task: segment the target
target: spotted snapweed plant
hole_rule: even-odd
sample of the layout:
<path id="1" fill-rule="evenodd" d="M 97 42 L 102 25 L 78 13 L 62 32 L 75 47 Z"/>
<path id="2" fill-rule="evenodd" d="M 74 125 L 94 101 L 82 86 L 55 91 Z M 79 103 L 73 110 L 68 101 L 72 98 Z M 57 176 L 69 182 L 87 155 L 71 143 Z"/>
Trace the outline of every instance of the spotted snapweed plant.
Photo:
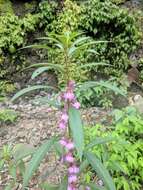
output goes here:
<path id="1" fill-rule="evenodd" d="M 116 189 L 113 181 L 109 173 L 105 167 L 100 159 L 90 151 L 93 147 L 107 142 L 113 140 L 111 136 L 104 138 L 96 138 L 86 146 L 84 144 L 84 136 L 83 127 L 79 111 L 80 105 L 76 98 L 76 89 L 83 91 L 90 88 L 101 85 L 123 95 L 125 94 L 117 88 L 104 81 L 97 82 L 95 81 L 88 81 L 84 83 L 75 83 L 71 76 L 69 72 L 72 61 L 76 59 L 73 58 L 78 55 L 79 51 L 82 52 L 83 48 L 88 47 L 93 44 L 100 43 L 93 41 L 88 37 L 84 36 L 80 37 L 84 33 L 73 33 L 67 32 L 60 35 L 54 35 L 56 38 L 48 37 L 42 39 L 48 40 L 49 43 L 53 42 L 53 47 L 57 47 L 62 55 L 64 65 L 48 63 L 35 64 L 30 67 L 39 67 L 32 73 L 32 78 L 36 77 L 43 72 L 47 71 L 52 68 L 59 72 L 63 72 L 66 76 L 64 81 L 65 85 L 64 89 L 59 94 L 58 100 L 60 101 L 60 107 L 61 115 L 59 119 L 58 126 L 61 132 L 61 135 L 53 137 L 42 144 L 34 153 L 24 173 L 23 178 L 23 190 L 25 190 L 30 180 L 35 172 L 38 168 L 40 164 L 43 159 L 49 152 L 55 148 L 55 152 L 58 152 L 58 155 L 60 155 L 60 161 L 67 166 L 67 170 L 63 179 L 59 185 L 54 185 L 46 183 L 40 184 L 40 188 L 44 190 L 72 190 L 87 189 L 85 190 L 95 189 L 99 190 L 101 189 L 114 190 Z M 90 166 L 95 171 L 97 176 L 104 182 L 102 187 L 94 183 L 85 184 L 82 173 L 86 171 L 86 168 Z M 24 89 L 20 91 L 13 97 L 13 101 L 19 97 L 33 90 L 42 88 L 49 89 L 55 89 L 49 86 L 37 85 L 39 86 L 32 86 Z M 48 48 L 44 45 L 34 45 L 30 47 L 41 48 Z M 89 63 L 84 65 L 84 67 L 90 67 Z M 98 64 L 99 63 L 91 63 L 91 66 Z M 90 47 L 90 52 L 94 52 L 91 49 Z M 58 151 L 56 150 L 58 145 Z"/>

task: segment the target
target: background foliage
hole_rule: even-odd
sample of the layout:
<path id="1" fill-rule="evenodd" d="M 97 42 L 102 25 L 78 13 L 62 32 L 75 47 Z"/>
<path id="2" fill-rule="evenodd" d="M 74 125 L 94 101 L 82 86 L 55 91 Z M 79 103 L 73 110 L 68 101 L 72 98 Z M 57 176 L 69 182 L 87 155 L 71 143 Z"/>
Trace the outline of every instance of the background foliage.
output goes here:
<path id="1" fill-rule="evenodd" d="M 28 56 L 29 58 L 31 55 L 30 50 L 25 50 L 25 52 L 19 51 L 18 49 L 34 42 L 38 43 L 35 38 L 39 36 L 49 36 L 50 33 L 54 33 L 65 32 L 66 29 L 73 31 L 81 30 L 85 32 L 85 35 L 89 36 L 95 40 L 103 40 L 107 42 L 96 44 L 91 47 L 96 51 L 89 57 L 84 53 L 78 55 L 78 64 L 83 64 L 93 62 L 100 62 L 107 63 L 109 66 L 103 66 L 89 67 L 85 68 L 83 72 L 79 72 L 76 64 L 72 64 L 71 71 L 73 78 L 80 82 L 88 80 L 99 80 L 100 76 L 107 79 L 114 77 L 122 77 L 123 72 L 127 73 L 128 68 L 130 68 L 132 61 L 130 60 L 130 56 L 139 46 L 141 39 L 141 33 L 139 27 L 140 22 L 136 22 L 137 18 L 132 13 L 132 12 L 125 7 L 119 6 L 124 3 L 124 0 L 114 1 L 116 0 L 105 0 L 101 1 L 99 0 L 79 1 L 65 0 L 64 2 L 56 1 L 38 1 L 40 2 L 31 1 L 28 3 L 24 3 L 24 8 L 23 9 L 27 11 L 17 16 L 12 3 L 8 0 L 6 1 L 0 0 L 0 7 L 1 12 L 0 21 L 0 77 L 7 81 L 12 80 L 12 77 L 16 75 L 16 73 L 24 67 L 29 64 Z M 103 105 L 106 107 L 111 106 L 111 102 L 110 98 L 112 98 L 104 88 L 97 88 L 84 93 L 81 102 L 87 106 L 91 106 L 90 103 L 94 105 Z M 39 50 L 35 53 L 39 55 L 38 62 L 45 60 L 52 63 L 59 63 L 60 59 L 62 63 L 62 57 L 57 50 L 53 50 L 53 48 L 49 48 L 48 51 Z M 56 74 L 60 81 L 64 81 L 64 78 L 60 76 Z M 95 100 L 95 96 L 99 96 L 99 100 Z M 7 7 L 7 9 L 3 9 L 3 5 Z M 107 94 L 108 98 L 100 98 L 101 97 L 105 97 Z M 120 83 L 120 78 L 116 81 Z M 3 12 L 2 10 L 7 10 Z"/>
<path id="2" fill-rule="evenodd" d="M 100 137 L 106 137 L 110 135 L 116 138 L 116 141 L 111 142 L 105 145 L 102 145 L 92 149 L 93 153 L 96 153 L 103 162 L 106 167 L 110 170 L 113 176 L 118 190 L 124 189 L 125 190 L 131 190 L 129 189 L 137 190 L 141 189 L 142 185 L 143 171 L 142 157 L 143 153 L 143 142 L 142 138 L 143 130 L 143 121 L 141 117 L 137 115 L 134 109 L 129 107 L 122 111 L 118 111 L 121 113 L 116 113 L 116 123 L 111 127 L 107 127 L 99 125 L 89 128 L 85 128 L 86 140 L 87 143 L 92 140 L 94 140 L 95 136 L 96 135 Z M 94 178 L 93 177 L 95 174 L 91 171 L 84 177 L 87 181 Z"/>

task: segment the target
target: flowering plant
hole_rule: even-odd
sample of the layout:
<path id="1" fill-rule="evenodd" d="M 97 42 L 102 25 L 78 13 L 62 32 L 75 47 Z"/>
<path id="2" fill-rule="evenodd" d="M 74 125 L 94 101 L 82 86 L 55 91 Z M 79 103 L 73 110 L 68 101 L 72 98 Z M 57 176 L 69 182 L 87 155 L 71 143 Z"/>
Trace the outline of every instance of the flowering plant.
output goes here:
<path id="1" fill-rule="evenodd" d="M 61 131 L 61 135 L 52 138 L 46 142 L 41 145 L 34 153 L 24 173 L 23 178 L 23 190 L 27 187 L 29 181 L 41 162 L 44 157 L 51 149 L 56 147 L 56 145 L 60 146 L 60 154 L 61 162 L 67 166 L 67 171 L 63 180 L 59 186 L 54 186 L 47 184 L 43 187 L 41 184 L 41 188 L 45 190 L 73 190 L 84 189 L 88 190 L 90 189 L 101 190 L 99 189 L 115 190 L 116 189 L 113 181 L 108 172 L 102 163 L 100 159 L 89 151 L 91 148 L 97 145 L 106 143 L 109 141 L 113 140 L 112 137 L 101 138 L 97 138 L 85 147 L 84 142 L 84 136 L 82 124 L 79 111 L 80 105 L 76 98 L 75 91 L 76 87 L 82 91 L 97 85 L 101 85 L 117 92 L 124 95 L 118 88 L 111 85 L 103 81 L 99 82 L 92 81 L 81 84 L 76 84 L 71 78 L 69 74 L 69 69 L 71 61 L 74 55 L 81 51 L 83 47 L 88 46 L 92 44 L 97 43 L 92 41 L 87 37 L 83 37 L 75 39 L 80 34 L 70 33 L 68 32 L 63 35 L 58 35 L 57 39 L 49 37 L 43 38 L 55 42 L 55 45 L 60 49 L 64 56 L 65 68 L 61 65 L 47 64 L 43 63 L 34 65 L 31 67 L 40 67 L 33 72 L 32 78 L 34 78 L 43 72 L 52 68 L 56 69 L 60 72 L 66 70 L 67 75 L 65 83 L 65 90 L 60 93 L 59 99 L 61 103 L 61 114 L 58 125 Z M 98 176 L 103 181 L 104 187 L 101 187 L 96 184 L 85 184 L 80 176 L 85 169 L 89 165 L 93 168 Z M 49 86 L 43 86 L 39 85 L 37 86 L 33 86 L 22 90 L 15 95 L 12 100 L 14 100 L 24 94 L 30 91 L 42 88 L 54 89 Z M 98 64 L 99 63 L 92 63 L 91 66 Z M 38 45 L 36 46 L 39 48 L 42 46 Z M 84 67 L 89 66 L 87 63 Z"/>

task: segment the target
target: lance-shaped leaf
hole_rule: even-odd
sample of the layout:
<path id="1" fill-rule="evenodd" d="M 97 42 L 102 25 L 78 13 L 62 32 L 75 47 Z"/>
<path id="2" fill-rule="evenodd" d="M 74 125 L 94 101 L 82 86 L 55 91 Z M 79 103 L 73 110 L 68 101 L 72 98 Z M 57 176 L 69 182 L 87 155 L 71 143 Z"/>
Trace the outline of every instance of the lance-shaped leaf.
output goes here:
<path id="1" fill-rule="evenodd" d="M 18 98 L 32 91 L 42 89 L 56 89 L 54 87 L 41 85 L 35 85 L 37 86 L 33 86 L 25 88 L 21 90 L 17 93 L 15 94 L 11 100 L 12 101 L 14 101 Z"/>
<path id="2" fill-rule="evenodd" d="M 23 177 L 23 190 L 24 190 L 26 186 L 27 186 L 29 181 L 32 177 L 32 176 L 34 173 L 38 168 L 41 162 L 46 155 L 51 149 L 55 141 L 55 137 L 51 138 L 53 139 L 47 141 L 39 147 L 35 153 L 34 154 L 30 162 L 27 167 Z"/>
<path id="3" fill-rule="evenodd" d="M 92 42 L 87 42 L 82 44 L 78 46 L 72 46 L 69 48 L 68 55 L 70 57 L 75 54 L 79 52 L 80 50 L 84 49 L 89 46 L 100 43 L 106 43 L 109 41 L 90 41 Z"/>
<path id="4" fill-rule="evenodd" d="M 48 67 L 52 68 L 56 70 L 63 71 L 63 66 L 59 64 L 45 63 L 35 63 L 37 64 L 33 64 L 23 69 L 22 71 L 33 68 L 42 67 Z"/>
<path id="5" fill-rule="evenodd" d="M 91 40 L 91 37 L 89 37 L 83 36 L 85 37 L 81 37 L 77 39 L 73 42 L 72 47 L 75 46 L 80 45 L 78 44 L 85 43 L 87 41 Z"/>
<path id="6" fill-rule="evenodd" d="M 18 144 L 13 148 L 12 153 L 13 157 L 16 162 L 30 155 L 33 155 L 36 149 L 32 146 L 28 144 Z"/>
<path id="7" fill-rule="evenodd" d="M 56 186 L 51 185 L 47 183 L 43 183 L 39 185 L 41 190 L 58 190 L 58 187 Z"/>
<path id="8" fill-rule="evenodd" d="M 31 78 L 32 79 L 34 79 L 38 76 L 44 72 L 48 70 L 53 69 L 53 67 L 49 66 L 45 67 L 41 67 L 35 70 L 32 75 Z M 54 69 L 56 68 L 55 66 Z"/>
<path id="9" fill-rule="evenodd" d="M 80 165 L 80 170 L 79 174 L 82 173 L 85 169 L 86 171 L 86 169 L 89 165 L 89 161 L 88 163 L 87 159 L 83 161 Z"/>
<path id="10" fill-rule="evenodd" d="M 99 55 L 99 53 L 93 49 L 88 49 L 85 51 L 93 54 Z"/>
<path id="11" fill-rule="evenodd" d="M 90 142 L 86 147 L 86 149 L 92 148 L 93 147 L 97 145 L 103 144 L 113 141 L 118 140 L 114 137 L 108 136 L 106 137 L 95 137 L 95 139 Z"/>
<path id="12" fill-rule="evenodd" d="M 40 45 L 36 44 L 38 45 L 34 44 L 36 45 L 31 45 L 20 48 L 19 50 L 31 48 L 40 49 L 45 49 L 49 50 L 49 47 L 47 45 L 39 44 Z"/>
<path id="13" fill-rule="evenodd" d="M 79 157 L 81 159 L 83 154 L 84 144 L 84 137 L 82 124 L 80 116 L 79 110 L 78 110 L 74 108 L 70 107 L 69 112 L 69 123 L 73 138 L 75 146 L 76 149 Z"/>
<path id="14" fill-rule="evenodd" d="M 85 156 L 92 167 L 96 172 L 96 173 L 102 180 L 104 184 L 104 185 L 107 189 L 108 190 L 116 190 L 116 189 L 115 185 L 109 173 L 100 160 L 92 153 L 87 152 L 86 151 Z"/>
<path id="15" fill-rule="evenodd" d="M 90 88 L 96 87 L 97 86 L 101 86 L 113 91 L 116 93 L 121 95 L 125 97 L 126 95 L 125 91 L 122 90 L 113 84 L 105 81 L 98 81 L 100 82 L 92 81 L 88 81 L 90 82 L 86 82 L 79 86 L 81 87 L 78 87 L 78 91 L 84 91 Z"/>

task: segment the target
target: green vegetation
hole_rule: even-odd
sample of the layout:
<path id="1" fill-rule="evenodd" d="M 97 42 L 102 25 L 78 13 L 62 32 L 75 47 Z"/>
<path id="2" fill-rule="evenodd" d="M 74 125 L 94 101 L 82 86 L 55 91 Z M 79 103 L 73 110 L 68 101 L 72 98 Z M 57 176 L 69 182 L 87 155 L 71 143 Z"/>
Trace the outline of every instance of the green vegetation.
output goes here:
<path id="1" fill-rule="evenodd" d="M 14 111 L 9 109 L 4 109 L 0 110 L 0 124 L 10 124 L 14 123 L 17 119 L 18 118 L 18 114 Z"/>
<path id="2" fill-rule="evenodd" d="M 13 14 L 13 9 L 12 4 L 10 0 L 0 0 L 0 15 L 6 15 L 8 13 Z"/>
<path id="3" fill-rule="evenodd" d="M 142 138 L 143 130 L 143 121 L 141 117 L 135 113 L 134 108 L 126 108 L 122 113 L 116 112 L 116 121 L 113 127 L 97 125 L 95 127 L 91 127 L 85 128 L 85 132 L 86 136 L 85 137 L 87 145 L 91 140 L 97 139 L 94 137 L 105 137 L 110 136 L 115 137 L 116 140 L 105 145 L 101 145 L 92 149 L 92 152 L 96 154 L 102 160 L 104 164 L 112 174 L 117 188 L 117 190 L 123 190 L 121 189 L 128 190 L 132 189 L 135 190 L 140 190 L 142 186 L 143 170 L 143 157 L 142 159 L 143 151 L 143 142 Z M 91 180 L 95 174 L 89 169 L 89 173 L 85 175 L 85 180 Z"/>
<path id="4" fill-rule="evenodd" d="M 128 9 L 126 6 L 126 0 L 95 0 L 79 1 L 73 0 L 57 1 L 53 0 L 49 1 L 44 0 L 40 1 L 33 0 L 29 1 L 20 1 L 15 5 L 15 1 L 7 0 L 0 0 L 0 109 L 0 128 L 4 125 L 17 123 L 18 113 L 11 109 L 3 108 L 7 100 L 7 96 L 11 95 L 16 89 L 14 83 L 18 81 L 17 73 L 23 77 L 25 72 L 26 78 L 22 82 L 26 87 L 18 92 L 13 96 L 12 101 L 26 94 L 36 90 L 48 90 L 49 96 L 44 97 L 40 95 L 39 102 L 46 101 L 47 104 L 59 110 L 61 114 L 59 118 L 58 126 L 61 132 L 43 143 L 38 147 L 34 148 L 28 145 L 19 144 L 15 146 L 7 145 L 3 146 L 0 150 L 0 175 L 3 175 L 3 169 L 10 177 L 8 182 L 7 180 L 5 190 L 17 189 L 20 183 L 23 189 L 29 188 L 29 183 L 44 158 L 54 149 L 57 160 L 61 159 L 67 168 L 67 172 L 58 185 L 52 184 L 37 179 L 37 188 L 44 190 L 54 189 L 71 190 L 80 189 L 95 190 L 141 190 L 143 186 L 143 119 L 133 107 L 126 107 L 121 110 L 116 110 L 109 116 L 110 125 L 106 126 L 102 124 L 98 124 L 93 127 L 83 127 L 80 115 L 79 108 L 89 108 L 96 106 L 100 106 L 104 108 L 111 108 L 113 100 L 119 95 L 121 99 L 125 98 L 127 103 L 129 98 L 129 102 L 136 107 L 143 104 L 143 99 L 141 95 L 143 78 L 143 61 L 142 48 L 143 30 L 142 26 L 143 20 L 142 8 L 130 8 L 132 2 L 127 3 Z M 134 91 L 133 86 L 140 88 L 140 92 L 133 97 L 126 97 L 128 90 Z M 49 78 L 41 80 L 42 77 L 49 76 L 44 72 L 50 72 L 57 82 L 53 86 Z M 32 72 L 31 81 L 28 72 Z M 32 79 L 35 86 L 30 85 Z M 130 84 L 131 78 L 134 83 Z"/>

